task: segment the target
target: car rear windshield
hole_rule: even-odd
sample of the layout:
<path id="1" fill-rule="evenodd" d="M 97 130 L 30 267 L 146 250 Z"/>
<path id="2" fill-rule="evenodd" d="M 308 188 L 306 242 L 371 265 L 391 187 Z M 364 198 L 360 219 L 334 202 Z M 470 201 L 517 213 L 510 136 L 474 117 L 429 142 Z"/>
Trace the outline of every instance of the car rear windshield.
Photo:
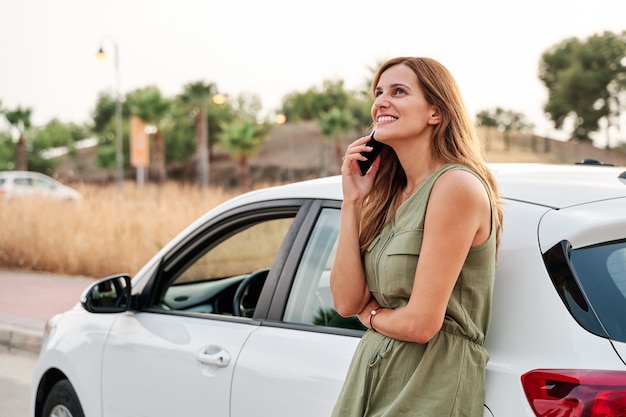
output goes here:
<path id="1" fill-rule="evenodd" d="M 554 247 L 545 254 L 546 265 L 559 294 L 576 320 L 585 328 L 595 334 L 626 343 L 626 239 L 574 249 L 565 241 Z"/>

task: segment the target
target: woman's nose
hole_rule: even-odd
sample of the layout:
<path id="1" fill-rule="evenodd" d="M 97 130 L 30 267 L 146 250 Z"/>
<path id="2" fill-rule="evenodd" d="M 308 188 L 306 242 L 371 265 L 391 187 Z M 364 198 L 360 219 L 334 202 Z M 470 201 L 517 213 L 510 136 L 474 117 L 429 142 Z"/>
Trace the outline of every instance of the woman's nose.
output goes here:
<path id="1" fill-rule="evenodd" d="M 377 108 L 380 108 L 387 107 L 389 103 L 388 100 L 388 99 L 384 94 L 380 94 L 382 95 L 377 96 L 374 102 L 374 106 Z"/>

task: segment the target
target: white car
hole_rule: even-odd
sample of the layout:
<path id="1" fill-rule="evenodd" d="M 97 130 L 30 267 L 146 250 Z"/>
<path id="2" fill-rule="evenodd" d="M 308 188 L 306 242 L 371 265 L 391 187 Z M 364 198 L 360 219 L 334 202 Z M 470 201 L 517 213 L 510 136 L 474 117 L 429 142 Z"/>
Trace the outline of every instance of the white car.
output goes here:
<path id="1" fill-rule="evenodd" d="M 82 198 L 80 193 L 72 188 L 62 184 L 49 176 L 37 172 L 27 171 L 0 171 L 0 199 L 10 199 L 18 197 L 37 196 L 42 196 L 70 200 L 79 200 Z"/>
<path id="2" fill-rule="evenodd" d="M 339 227 L 342 195 L 339 176 L 260 190 L 242 195 L 208 212 L 167 245 L 132 279 L 126 275 L 107 277 L 87 289 L 76 307 L 49 320 L 34 378 L 31 415 L 38 417 L 197 416 L 239 417 L 262 416 L 329 416 L 363 329 L 356 319 L 340 318 L 334 310 L 329 287 L 329 271 L 332 264 Z M 626 167 L 571 165 L 491 164 L 499 183 L 506 211 L 494 293 L 492 322 L 485 344 L 492 357 L 488 364 L 484 417 L 553 416 L 624 416 L 626 398 Z"/>

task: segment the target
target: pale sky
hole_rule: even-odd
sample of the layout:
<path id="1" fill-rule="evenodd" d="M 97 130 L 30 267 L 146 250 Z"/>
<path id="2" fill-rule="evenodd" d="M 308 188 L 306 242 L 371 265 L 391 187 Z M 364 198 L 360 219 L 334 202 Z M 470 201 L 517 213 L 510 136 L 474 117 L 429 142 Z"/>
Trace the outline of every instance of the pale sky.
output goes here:
<path id="1" fill-rule="evenodd" d="M 549 48 L 569 37 L 585 38 L 608 30 L 617 33 L 626 29 L 626 0 L 531 0 L 523 1 L 489 0 L 400 0 L 396 1 L 348 0 L 144 0 L 0 0 L 0 101 L 5 108 L 26 106 L 33 108 L 32 121 L 38 126 L 56 118 L 64 122 L 89 122 L 99 92 L 115 87 L 114 60 L 100 62 L 94 57 L 101 44 L 112 58 L 115 42 L 118 46 L 122 94 L 149 85 L 157 85 L 167 97 L 180 93 L 185 84 L 196 81 L 215 82 L 222 93 L 234 96 L 244 92 L 260 96 L 268 114 L 279 106 L 285 94 L 321 86 L 324 80 L 344 79 L 347 89 L 360 88 L 370 74 L 369 68 L 390 57 L 401 55 L 433 57 L 443 63 L 457 79 L 470 114 L 497 106 L 522 113 L 535 125 L 537 134 L 557 136 L 541 110 L 548 94 L 536 75 L 540 56 Z"/>

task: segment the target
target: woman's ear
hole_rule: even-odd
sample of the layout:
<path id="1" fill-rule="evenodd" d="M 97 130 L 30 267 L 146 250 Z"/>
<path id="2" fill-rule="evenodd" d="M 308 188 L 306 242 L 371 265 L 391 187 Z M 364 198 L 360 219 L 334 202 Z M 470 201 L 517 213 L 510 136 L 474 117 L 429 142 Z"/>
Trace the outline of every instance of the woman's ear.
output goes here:
<path id="1" fill-rule="evenodd" d="M 436 125 L 440 123 L 441 121 L 441 119 L 439 111 L 435 108 L 434 108 L 430 111 L 431 113 L 428 122 L 428 123 L 432 125 Z"/>

